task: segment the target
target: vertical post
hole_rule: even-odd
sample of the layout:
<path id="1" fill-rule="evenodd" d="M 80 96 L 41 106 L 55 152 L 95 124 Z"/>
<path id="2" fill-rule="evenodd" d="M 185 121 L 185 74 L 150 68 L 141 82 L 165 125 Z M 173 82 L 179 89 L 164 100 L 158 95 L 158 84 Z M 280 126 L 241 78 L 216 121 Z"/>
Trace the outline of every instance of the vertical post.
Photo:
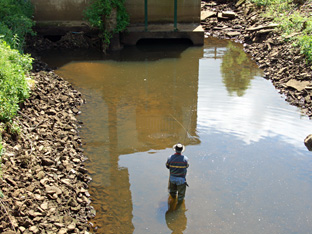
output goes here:
<path id="1" fill-rule="evenodd" d="M 174 0 L 174 31 L 175 31 L 179 30 L 177 28 L 177 0 Z"/>
<path id="2" fill-rule="evenodd" d="M 145 0 L 145 6 L 144 4 L 145 10 L 145 31 L 148 31 L 148 0 Z"/>

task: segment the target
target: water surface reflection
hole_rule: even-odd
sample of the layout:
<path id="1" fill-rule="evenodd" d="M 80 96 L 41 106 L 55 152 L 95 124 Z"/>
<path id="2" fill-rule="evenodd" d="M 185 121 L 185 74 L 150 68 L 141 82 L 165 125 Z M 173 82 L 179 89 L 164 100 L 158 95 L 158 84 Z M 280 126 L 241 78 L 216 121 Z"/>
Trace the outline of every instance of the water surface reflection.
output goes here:
<path id="1" fill-rule="evenodd" d="M 70 62 L 70 56 L 56 64 L 51 57 L 46 59 L 50 63 L 60 67 L 57 72 L 81 90 L 88 102 L 83 107 L 80 118 L 84 123 L 82 130 L 85 152 L 89 159 L 88 164 L 93 180 L 90 186 L 94 205 L 97 211 L 97 215 L 93 222 L 100 227 L 98 233 L 171 233 L 175 231 L 187 233 L 309 233 L 312 227 L 309 221 L 312 217 L 311 207 L 312 201 L 311 161 L 310 154 L 303 145 L 303 140 L 309 133 L 310 122 L 306 117 L 302 117 L 296 108 L 288 105 L 268 81 L 260 77 L 261 73 L 253 62 L 243 53 L 241 45 L 215 39 L 207 39 L 204 47 L 167 46 L 129 48 L 96 60 Z M 168 171 L 165 167 L 165 161 L 172 152 L 171 146 L 177 142 L 182 142 L 187 146 L 185 153 L 190 158 L 190 165 L 188 179 L 190 186 L 187 191 L 185 203 L 176 210 L 172 209 L 167 193 Z"/>

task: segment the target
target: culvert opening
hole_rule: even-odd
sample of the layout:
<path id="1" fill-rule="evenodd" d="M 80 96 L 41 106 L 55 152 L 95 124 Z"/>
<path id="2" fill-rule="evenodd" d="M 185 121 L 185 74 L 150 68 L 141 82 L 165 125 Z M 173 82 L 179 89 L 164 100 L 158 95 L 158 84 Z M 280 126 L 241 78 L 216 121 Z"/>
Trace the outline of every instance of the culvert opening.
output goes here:
<path id="1" fill-rule="evenodd" d="M 185 45 L 189 46 L 193 45 L 192 41 L 190 39 L 184 38 L 169 38 L 171 39 L 165 38 L 142 38 L 144 39 L 140 39 L 136 44 L 137 45 L 173 45 Z"/>
<path id="2" fill-rule="evenodd" d="M 62 37 L 64 35 L 46 35 L 43 37 L 53 42 L 55 42 L 59 41 Z"/>

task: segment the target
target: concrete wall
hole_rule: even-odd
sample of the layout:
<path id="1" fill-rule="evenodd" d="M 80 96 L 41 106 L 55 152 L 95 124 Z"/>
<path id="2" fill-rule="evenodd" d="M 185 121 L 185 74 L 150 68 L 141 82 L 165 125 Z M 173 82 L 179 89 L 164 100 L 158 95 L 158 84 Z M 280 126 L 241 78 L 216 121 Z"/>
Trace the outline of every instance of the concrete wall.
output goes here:
<path id="1" fill-rule="evenodd" d="M 83 20 L 83 11 L 91 1 L 89 0 L 31 0 L 35 8 L 35 20 L 39 22 L 42 21 L 79 21 Z M 149 24 L 156 23 L 172 23 L 174 20 L 174 0 L 148 0 L 148 20 Z M 178 6 L 178 23 L 200 23 L 200 8 L 201 0 L 177 0 Z M 144 24 L 144 0 L 126 0 L 125 3 L 126 8 L 130 16 L 130 23 L 135 24 Z"/>
<path id="2" fill-rule="evenodd" d="M 174 19 L 174 0 L 147 0 L 148 4 L 148 24 L 159 23 L 173 23 Z M 200 23 L 200 16 L 201 0 L 177 0 L 177 19 L 178 23 Z M 144 23 L 145 19 L 144 9 L 144 0 L 126 0 L 125 5 L 127 9 L 130 16 L 130 24 L 137 24 Z"/>
<path id="3" fill-rule="evenodd" d="M 79 21 L 83 20 L 83 11 L 87 6 L 89 4 L 90 0 L 31 0 L 31 1 L 35 8 L 35 20 L 39 22 L 42 21 Z"/>

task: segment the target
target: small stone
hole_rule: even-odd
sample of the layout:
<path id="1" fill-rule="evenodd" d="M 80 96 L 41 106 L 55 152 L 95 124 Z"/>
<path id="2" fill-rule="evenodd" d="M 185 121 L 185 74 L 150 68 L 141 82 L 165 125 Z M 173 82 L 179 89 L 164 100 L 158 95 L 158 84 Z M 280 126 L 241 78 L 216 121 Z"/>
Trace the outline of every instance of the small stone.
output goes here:
<path id="1" fill-rule="evenodd" d="M 44 171 L 39 171 L 36 176 L 37 179 L 40 180 L 43 178 L 44 178 L 45 174 Z"/>
<path id="2" fill-rule="evenodd" d="M 87 174 L 88 172 L 85 168 L 81 167 L 79 167 L 78 171 L 84 174 Z"/>
<path id="3" fill-rule="evenodd" d="M 299 81 L 293 79 L 289 80 L 286 84 L 286 86 L 293 88 L 299 91 L 301 91 L 307 87 L 305 86 L 307 86 L 311 83 L 308 81 Z"/>
<path id="4" fill-rule="evenodd" d="M 29 228 L 29 232 L 30 231 L 34 233 L 39 233 L 39 230 L 37 226 L 32 226 Z"/>
<path id="5" fill-rule="evenodd" d="M 65 228 L 61 228 L 58 233 L 59 234 L 65 234 L 69 231 Z"/>
<path id="6" fill-rule="evenodd" d="M 30 216 L 35 217 L 40 216 L 43 214 L 39 212 L 35 212 L 34 210 L 31 210 L 28 212 Z"/>
<path id="7" fill-rule="evenodd" d="M 48 178 L 44 178 L 40 180 L 40 184 L 44 186 L 46 186 L 46 183 L 50 181 L 49 180 Z"/>
<path id="8" fill-rule="evenodd" d="M 201 11 L 201 21 L 205 21 L 207 18 L 214 17 L 218 14 L 217 13 L 212 11 Z"/>
<path id="9" fill-rule="evenodd" d="M 76 158 L 72 160 L 74 163 L 80 163 L 81 161 L 82 160 Z"/>
<path id="10" fill-rule="evenodd" d="M 234 19 L 236 17 L 236 13 L 231 11 L 225 11 L 223 12 L 222 13 L 222 17 L 231 18 L 229 19 Z"/>
<path id="11" fill-rule="evenodd" d="M 239 32 L 227 32 L 226 35 L 230 37 L 238 36 L 242 34 Z"/>
<path id="12" fill-rule="evenodd" d="M 50 166 L 54 164 L 54 161 L 50 159 L 45 157 L 46 158 L 42 158 L 42 165 L 45 166 Z"/>
<path id="13" fill-rule="evenodd" d="M 55 186 L 46 186 L 46 192 L 49 194 L 54 194 L 58 195 L 62 193 L 62 190 Z"/>
<path id="14" fill-rule="evenodd" d="M 64 224 L 60 223 L 54 223 L 54 225 L 58 228 L 63 228 L 64 226 Z"/>
<path id="15" fill-rule="evenodd" d="M 45 202 L 40 205 L 40 206 L 43 210 L 47 210 L 48 208 L 48 204 L 49 203 Z"/>
<path id="16" fill-rule="evenodd" d="M 70 231 L 73 231 L 76 227 L 76 225 L 73 221 L 68 227 L 69 232 Z"/>

